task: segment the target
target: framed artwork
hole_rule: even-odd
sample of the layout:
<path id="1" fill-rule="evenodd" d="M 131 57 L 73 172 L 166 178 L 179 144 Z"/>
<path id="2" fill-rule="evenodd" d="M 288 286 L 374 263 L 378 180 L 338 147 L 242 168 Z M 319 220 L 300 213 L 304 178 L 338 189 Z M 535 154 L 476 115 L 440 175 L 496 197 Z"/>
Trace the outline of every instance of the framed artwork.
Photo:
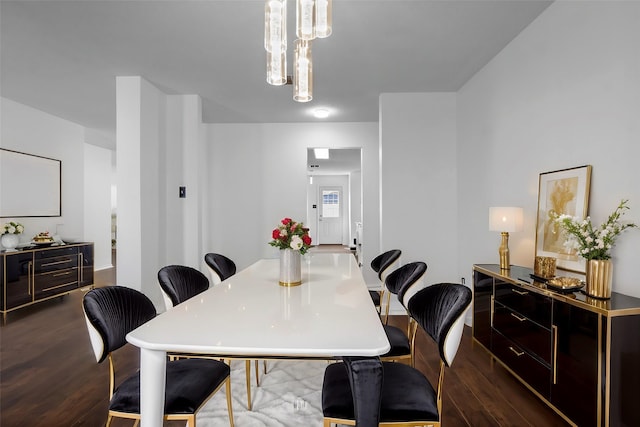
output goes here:
<path id="1" fill-rule="evenodd" d="M 0 218 L 9 217 L 61 217 L 61 191 L 62 161 L 35 155 L 0 148 Z"/>
<path id="2" fill-rule="evenodd" d="M 555 257 L 557 268 L 584 274 L 586 270 L 585 260 L 579 257 L 575 250 L 567 249 L 564 245 L 566 238 L 563 230 L 553 221 L 556 215 L 566 214 L 584 219 L 588 213 L 588 207 L 590 187 L 591 165 L 572 168 L 541 173 L 539 177 L 538 208 L 536 231 L 536 256 L 542 256 Z"/>

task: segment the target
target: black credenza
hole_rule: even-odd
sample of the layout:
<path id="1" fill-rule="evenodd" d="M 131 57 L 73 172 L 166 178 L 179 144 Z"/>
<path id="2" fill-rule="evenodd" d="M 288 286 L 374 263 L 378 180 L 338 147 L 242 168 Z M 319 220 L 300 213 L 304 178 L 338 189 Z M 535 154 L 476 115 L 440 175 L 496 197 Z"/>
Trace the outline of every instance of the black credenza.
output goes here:
<path id="1" fill-rule="evenodd" d="M 0 275 L 2 287 L 0 295 L 0 310 L 2 314 L 4 323 L 8 312 L 48 299 L 61 296 L 80 288 L 93 285 L 94 276 L 93 243 L 78 243 L 42 248 L 27 248 L 15 251 L 0 253 Z"/>
<path id="2" fill-rule="evenodd" d="M 474 290 L 473 323 L 473 341 L 481 345 L 499 362 L 526 386 L 570 423 L 582 427 L 596 426 L 609 427 L 640 426 L 640 412 L 636 397 L 640 387 L 640 299 L 613 292 L 610 300 L 595 299 L 578 292 L 564 294 L 555 292 L 530 278 L 531 269 L 512 265 L 510 270 L 502 270 L 495 264 L 479 264 L 473 266 Z"/>

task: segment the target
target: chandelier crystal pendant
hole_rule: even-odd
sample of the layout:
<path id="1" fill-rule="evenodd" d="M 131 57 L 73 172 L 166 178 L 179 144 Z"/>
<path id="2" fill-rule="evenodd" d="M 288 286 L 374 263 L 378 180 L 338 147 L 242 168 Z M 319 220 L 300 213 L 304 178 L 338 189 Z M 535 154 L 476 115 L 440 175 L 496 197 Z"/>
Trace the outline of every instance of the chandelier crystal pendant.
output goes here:
<path id="1" fill-rule="evenodd" d="M 311 41 L 299 39 L 295 41 L 294 62 L 294 92 L 293 99 L 298 102 L 307 102 L 312 100 L 313 96 L 313 75 L 312 68 L 311 45 Z"/>
<path id="2" fill-rule="evenodd" d="M 307 102 L 313 100 L 313 80 L 311 46 L 311 39 L 328 37 L 332 32 L 332 0 L 296 0 L 296 31 L 297 39 L 295 43 L 293 71 L 294 94 L 293 99 L 298 102 Z M 267 52 L 267 82 L 272 85 L 284 85 L 288 84 L 286 51 L 287 47 L 287 0 L 265 0 L 265 24 L 264 45 Z"/>
<path id="3" fill-rule="evenodd" d="M 331 35 L 332 31 L 332 0 L 316 0 L 315 10 L 316 26 L 315 24 L 316 36 L 318 38 L 325 38 Z"/>
<path id="4" fill-rule="evenodd" d="M 281 50 L 286 51 L 287 47 L 287 24 L 286 20 L 287 14 L 287 0 L 265 0 L 265 35 L 264 37 L 265 49 L 268 53 L 274 50 Z"/>
<path id="5" fill-rule="evenodd" d="M 265 0 L 265 33 L 264 42 L 267 53 L 267 82 L 272 85 L 285 85 L 287 81 L 287 72 L 286 55 L 287 41 L 286 18 L 286 0 Z"/>
<path id="6" fill-rule="evenodd" d="M 279 86 L 287 84 L 287 72 L 286 51 L 283 50 L 275 51 L 267 52 L 267 82 L 272 85 Z"/>
<path id="7" fill-rule="evenodd" d="M 313 40 L 316 36 L 316 19 L 315 0 L 296 0 L 296 19 L 297 23 L 296 28 L 296 34 L 299 40 Z"/>

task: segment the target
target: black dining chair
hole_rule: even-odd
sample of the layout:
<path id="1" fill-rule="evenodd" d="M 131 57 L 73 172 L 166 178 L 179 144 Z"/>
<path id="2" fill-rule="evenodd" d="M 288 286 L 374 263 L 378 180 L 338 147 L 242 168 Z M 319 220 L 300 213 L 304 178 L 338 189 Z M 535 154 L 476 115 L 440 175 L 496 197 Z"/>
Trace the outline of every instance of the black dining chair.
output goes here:
<path id="1" fill-rule="evenodd" d="M 209 288 L 209 281 L 203 273 L 196 269 L 188 266 L 178 265 L 171 265 L 163 267 L 159 270 L 157 275 L 165 304 L 167 310 L 174 306 L 179 304 L 205 291 Z"/>
<path id="2" fill-rule="evenodd" d="M 209 281 L 205 275 L 198 270 L 188 266 L 176 265 L 169 265 L 160 269 L 158 273 L 158 280 L 163 293 L 164 300 L 167 310 L 172 307 L 181 303 L 205 291 L 209 288 Z M 247 404 L 249 409 L 251 409 L 251 369 L 250 360 L 242 358 L 245 360 L 247 399 Z M 214 355 L 190 354 L 171 354 L 170 357 L 175 358 L 207 358 L 220 359 L 221 357 Z M 258 371 L 256 363 L 256 377 Z M 226 357 L 229 361 L 232 358 Z"/>
<path id="3" fill-rule="evenodd" d="M 397 249 L 393 249 L 380 254 L 373 259 L 370 265 L 374 272 L 376 272 L 381 283 L 380 290 L 370 290 L 369 293 L 371 298 L 379 313 L 382 314 L 382 302 L 384 290 L 384 282 L 387 275 L 400 265 L 401 250 Z"/>
<path id="4" fill-rule="evenodd" d="M 421 371 L 405 364 L 388 362 L 383 362 L 382 396 L 380 406 L 380 426 L 441 426 L 442 418 L 442 398 L 445 369 L 451 366 L 460 344 L 464 326 L 464 315 L 471 302 L 472 294 L 470 289 L 461 284 L 439 283 L 422 289 L 415 293 L 408 302 L 409 313 L 430 338 L 436 343 L 440 356 L 439 373 L 436 389 Z M 333 423 L 356 425 L 355 416 L 355 408 L 358 403 L 344 397 L 350 394 L 351 382 L 347 371 L 339 362 L 328 366 L 325 371 L 322 390 L 322 405 L 325 427 L 329 427 Z"/>
<path id="5" fill-rule="evenodd" d="M 332 400 L 345 402 L 347 405 L 351 404 L 353 416 L 353 425 L 360 427 L 378 427 L 380 420 L 380 408 L 383 385 L 383 366 L 381 360 L 377 357 L 342 357 L 343 363 L 335 363 L 334 369 L 338 371 L 342 370 L 341 374 L 346 375 L 349 387 L 338 388 L 332 391 L 340 394 L 331 396 Z M 329 427 L 332 422 L 342 422 L 342 419 L 332 417 L 324 413 L 324 426 Z M 322 396 L 324 408 L 325 395 Z"/>
<path id="6" fill-rule="evenodd" d="M 224 255 L 216 253 L 206 253 L 204 259 L 209 269 L 211 278 L 211 284 L 215 286 L 221 282 L 232 276 L 236 273 L 236 264 L 229 258 Z"/>
<path id="7" fill-rule="evenodd" d="M 140 376 L 139 371 L 116 385 L 116 374 L 112 353 L 127 343 L 125 335 L 156 316 L 155 307 L 148 297 L 136 290 L 122 286 L 111 286 L 91 290 L 83 297 L 83 309 L 92 347 L 98 364 L 109 359 L 109 403 L 107 427 L 111 424 L 113 417 L 135 419 L 137 425 L 140 418 Z M 230 380 L 230 367 L 219 360 L 191 359 L 167 361 L 166 370 L 166 382 L 164 420 L 185 420 L 190 427 L 196 427 L 196 412 L 224 385 L 226 390 L 227 406 L 230 425 L 234 425 L 233 419 Z"/>
<path id="8" fill-rule="evenodd" d="M 395 326 L 385 324 L 388 317 L 388 308 L 390 301 L 389 297 L 386 304 L 387 308 L 383 324 L 384 329 L 391 348 L 388 353 L 381 356 L 382 361 L 409 361 L 410 366 L 414 366 L 414 340 L 416 328 L 416 324 L 408 320 L 406 332 Z M 397 294 L 402 290 L 410 288 L 414 286 L 422 287 L 423 280 L 422 279 L 427 270 L 427 265 L 423 262 L 413 262 L 402 266 L 393 271 L 386 277 L 385 281 L 386 295 Z"/>
<path id="9" fill-rule="evenodd" d="M 391 295 L 396 295 L 406 310 L 407 305 L 402 301 L 401 294 L 403 298 L 407 289 L 412 287 L 416 282 L 421 281 L 424 285 L 421 287 L 426 287 L 426 282 L 424 282 L 423 277 L 426 273 L 428 267 L 426 263 L 419 261 L 415 261 L 407 264 L 392 271 L 386 278 L 384 283 L 386 299 L 385 306 L 385 312 L 383 318 L 383 323 L 387 324 L 388 322 L 391 299 Z M 420 289 L 416 289 L 415 292 Z"/>

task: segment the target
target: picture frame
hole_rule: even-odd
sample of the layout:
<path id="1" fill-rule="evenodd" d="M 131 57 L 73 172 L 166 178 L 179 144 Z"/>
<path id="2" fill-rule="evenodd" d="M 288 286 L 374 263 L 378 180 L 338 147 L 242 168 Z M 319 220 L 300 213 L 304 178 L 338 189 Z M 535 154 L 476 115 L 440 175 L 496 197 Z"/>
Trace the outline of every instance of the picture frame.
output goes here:
<path id="1" fill-rule="evenodd" d="M 46 157 L 0 148 L 0 218 L 45 217 L 60 217 L 62 213 L 62 161 Z"/>
<path id="2" fill-rule="evenodd" d="M 588 214 L 589 195 L 590 193 L 591 165 L 582 166 L 541 173 L 539 177 L 538 206 L 536 228 L 535 256 L 556 257 L 556 268 L 577 273 L 586 274 L 586 261 L 578 256 L 575 250 L 570 250 L 563 246 L 566 239 L 565 233 L 554 220 L 555 215 L 567 214 L 584 219 Z"/>

